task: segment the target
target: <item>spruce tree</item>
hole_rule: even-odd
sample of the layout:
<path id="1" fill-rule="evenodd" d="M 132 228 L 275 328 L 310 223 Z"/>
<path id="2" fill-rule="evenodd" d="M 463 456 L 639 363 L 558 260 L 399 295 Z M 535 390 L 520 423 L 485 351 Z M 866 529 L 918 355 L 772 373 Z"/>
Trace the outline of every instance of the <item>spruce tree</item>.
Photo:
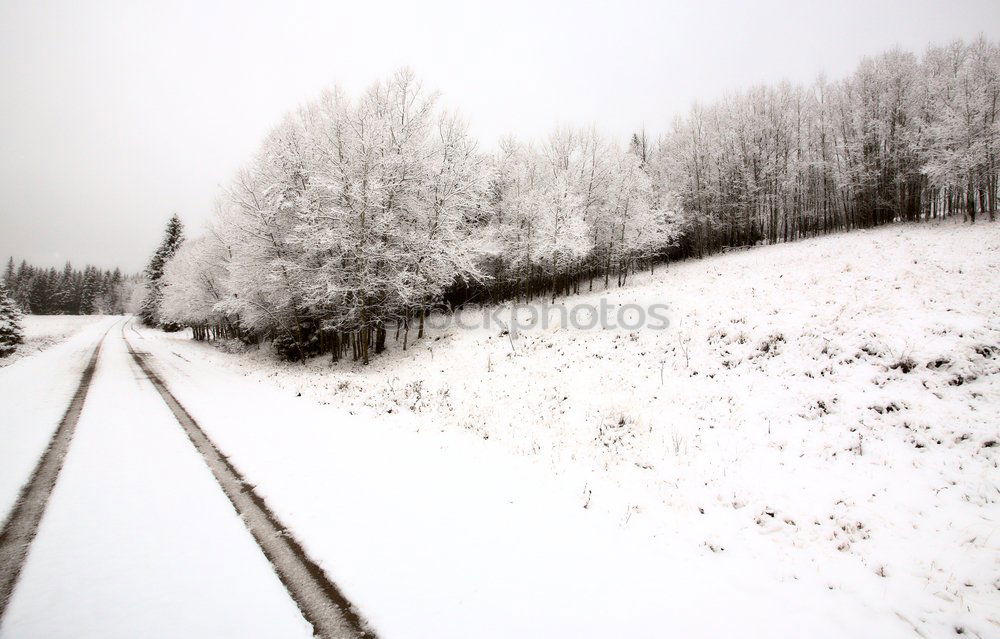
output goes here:
<path id="1" fill-rule="evenodd" d="M 27 314 L 32 313 L 30 301 L 31 283 L 34 271 L 32 267 L 27 264 L 26 260 L 22 260 L 16 274 L 16 286 L 12 287 L 8 287 L 8 295 L 13 298 L 23 313 Z"/>
<path id="2" fill-rule="evenodd" d="M 88 266 L 85 272 L 80 297 L 80 301 L 78 313 L 82 315 L 89 315 L 95 313 L 95 301 L 100 291 L 99 274 L 96 268 Z"/>
<path id="3" fill-rule="evenodd" d="M 13 290 L 15 283 L 16 276 L 15 273 L 15 269 L 13 257 L 11 256 L 8 261 L 5 269 L 2 284 L 10 290 Z"/>
<path id="4" fill-rule="evenodd" d="M 45 270 L 39 269 L 31 280 L 30 299 L 30 306 L 34 314 L 50 314 L 54 312 L 52 308 L 52 292 L 50 276 L 50 272 Z"/>
<path id="5" fill-rule="evenodd" d="M 52 308 L 49 313 L 66 314 L 79 314 L 77 299 L 78 297 L 78 288 L 75 283 L 75 273 L 70 262 L 68 260 L 64 266 L 62 274 L 58 282 L 52 281 L 51 299 L 50 303 Z"/>
<path id="6" fill-rule="evenodd" d="M 8 296 L 6 287 L 0 284 L 0 357 L 4 357 L 12 353 L 18 344 L 23 343 L 22 316 L 16 303 Z"/>
<path id="7" fill-rule="evenodd" d="M 175 253 L 183 241 L 183 230 L 182 223 L 175 213 L 168 222 L 163 240 L 151 259 L 145 271 L 147 292 L 140 311 L 140 317 L 146 326 L 156 326 L 160 324 L 159 315 L 159 310 L 163 295 L 161 281 L 165 264 Z M 178 330 L 175 325 L 162 327 L 169 330 Z"/>

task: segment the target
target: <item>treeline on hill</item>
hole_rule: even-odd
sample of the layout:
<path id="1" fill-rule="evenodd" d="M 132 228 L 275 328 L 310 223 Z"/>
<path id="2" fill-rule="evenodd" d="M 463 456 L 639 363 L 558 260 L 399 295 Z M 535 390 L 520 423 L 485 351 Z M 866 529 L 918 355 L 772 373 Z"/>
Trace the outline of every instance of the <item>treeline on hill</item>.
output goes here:
<path id="1" fill-rule="evenodd" d="M 625 148 L 592 129 L 559 129 L 540 145 L 505 138 L 493 154 L 480 153 L 463 120 L 443 109 L 406 69 L 354 99 L 336 88 L 284 118 L 220 198 L 205 235 L 182 245 L 163 268 L 161 320 L 194 326 L 196 338 L 273 339 L 277 350 L 293 360 L 324 352 L 364 361 L 384 348 L 389 331 L 406 343 L 412 326 L 420 338 L 425 312 L 440 305 L 560 294 L 625 281 L 629 273 L 663 260 L 892 222 L 959 215 L 971 221 L 996 212 L 1000 49 L 983 39 L 929 49 L 922 60 L 898 50 L 863 62 L 852 76 L 838 82 L 757 87 L 707 106 L 696 106 L 656 143 L 637 133 Z"/>
<path id="2" fill-rule="evenodd" d="M 821 77 L 809 86 L 759 86 L 707 106 L 695 106 L 687 117 L 679 120 L 657 149 L 659 164 L 692 220 L 683 240 L 685 254 L 701 254 L 726 247 L 785 241 L 837 230 L 871 227 L 889 222 L 922 220 L 958 215 L 972 222 L 984 212 L 992 222 L 997 211 L 998 154 L 1000 147 L 1000 48 L 982 37 L 976 41 L 929 48 L 922 59 L 898 50 L 864 60 L 852 76 L 835 83 Z"/>
<path id="3" fill-rule="evenodd" d="M 3 276 L 3 283 L 8 295 L 23 313 L 41 315 L 67 314 L 73 315 L 108 314 L 123 314 L 127 302 L 130 282 L 119 269 L 103 270 L 88 265 L 83 270 L 75 269 L 68 261 L 61 271 L 54 268 L 35 267 L 23 260 L 17 268 L 11 256 L 6 265 Z"/>

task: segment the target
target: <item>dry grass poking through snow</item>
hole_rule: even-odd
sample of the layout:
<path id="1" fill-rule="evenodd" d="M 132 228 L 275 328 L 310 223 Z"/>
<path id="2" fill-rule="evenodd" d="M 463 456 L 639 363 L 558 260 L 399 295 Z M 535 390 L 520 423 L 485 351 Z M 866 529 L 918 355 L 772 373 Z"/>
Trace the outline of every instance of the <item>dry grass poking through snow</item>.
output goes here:
<path id="1" fill-rule="evenodd" d="M 626 525 L 722 560 L 744 561 L 763 578 L 795 579 L 804 572 L 822 574 L 830 589 L 884 608 L 927 636 L 996 636 L 1000 629 L 1000 374 L 1000 224 L 893 226 L 675 264 L 606 294 L 611 304 L 667 302 L 674 325 L 669 331 L 528 330 L 512 344 L 496 330 L 434 332 L 405 354 L 395 349 L 366 368 L 315 361 L 308 367 L 274 364 L 263 353 L 228 360 L 255 375 L 272 378 L 296 392 L 372 415 L 413 413 L 422 427 L 475 435 L 537 460 L 579 487 L 580 506 L 613 516 Z M 592 294 L 563 302 L 596 301 Z"/>

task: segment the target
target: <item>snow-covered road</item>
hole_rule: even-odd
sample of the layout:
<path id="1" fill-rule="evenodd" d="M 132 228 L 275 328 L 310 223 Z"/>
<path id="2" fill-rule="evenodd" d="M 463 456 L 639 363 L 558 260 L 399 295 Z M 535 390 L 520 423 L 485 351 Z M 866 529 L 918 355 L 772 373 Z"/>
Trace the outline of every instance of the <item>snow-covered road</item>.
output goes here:
<path id="1" fill-rule="evenodd" d="M 2 444 L 0 462 L 0 520 L 6 519 L 22 487 L 41 456 L 79 384 L 81 374 L 88 363 L 96 343 L 118 319 L 106 318 L 101 321 L 90 325 L 69 339 L 45 351 L 22 359 L 0 369 L 0 405 L 3 414 L 0 423 L 0 440 Z"/>
<path id="2" fill-rule="evenodd" d="M 156 391 L 134 363 L 119 330 L 113 328 L 106 338 L 72 443 L 0 627 L 0 637 L 309 637 L 311 630 L 206 465 Z M 51 397 L 31 396 L 29 404 L 51 406 L 52 415 L 39 410 L 31 416 L 24 408 L 5 427 L 34 445 L 22 447 L 18 469 L 26 481 L 25 466 L 50 420 L 49 436 L 58 420 L 53 415 L 64 409 L 67 396 L 60 382 Z M 60 366 L 25 360 L 3 370 L 15 380 L 25 380 L 27 367 L 37 383 L 78 369 L 77 352 L 92 349 L 94 334 L 89 332 L 90 345 L 85 340 L 38 355 L 47 359 L 61 352 L 68 360 Z M 3 385 L 3 407 L 14 406 L 13 386 Z"/>

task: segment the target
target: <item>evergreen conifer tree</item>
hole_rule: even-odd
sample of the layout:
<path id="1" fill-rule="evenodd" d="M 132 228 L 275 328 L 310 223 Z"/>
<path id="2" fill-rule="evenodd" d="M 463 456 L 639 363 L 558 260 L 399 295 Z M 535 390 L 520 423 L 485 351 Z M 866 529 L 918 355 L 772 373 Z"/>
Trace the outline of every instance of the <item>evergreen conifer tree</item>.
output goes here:
<path id="1" fill-rule="evenodd" d="M 2 285 L 12 290 L 14 285 L 16 276 L 15 273 L 15 269 L 13 257 L 10 257 L 5 268 Z"/>
<path id="2" fill-rule="evenodd" d="M 12 353 L 18 344 L 23 343 L 23 330 L 21 325 L 22 317 L 17 304 L 7 294 L 6 287 L 0 284 L 0 357 L 4 357 Z"/>
<path id="3" fill-rule="evenodd" d="M 156 326 L 160 324 L 159 309 L 163 298 L 162 283 L 163 268 L 166 263 L 175 253 L 183 241 L 183 226 L 178 216 L 174 214 L 168 222 L 163 240 L 152 257 L 145 271 L 147 292 L 140 311 L 140 316 L 144 324 L 148 326 Z M 175 326 L 171 325 L 163 328 L 176 330 Z"/>
<path id="4" fill-rule="evenodd" d="M 96 298 L 100 292 L 99 274 L 96 268 L 88 266 L 85 272 L 81 291 L 79 309 L 79 314 L 84 315 L 89 315 L 95 313 L 95 302 Z"/>

